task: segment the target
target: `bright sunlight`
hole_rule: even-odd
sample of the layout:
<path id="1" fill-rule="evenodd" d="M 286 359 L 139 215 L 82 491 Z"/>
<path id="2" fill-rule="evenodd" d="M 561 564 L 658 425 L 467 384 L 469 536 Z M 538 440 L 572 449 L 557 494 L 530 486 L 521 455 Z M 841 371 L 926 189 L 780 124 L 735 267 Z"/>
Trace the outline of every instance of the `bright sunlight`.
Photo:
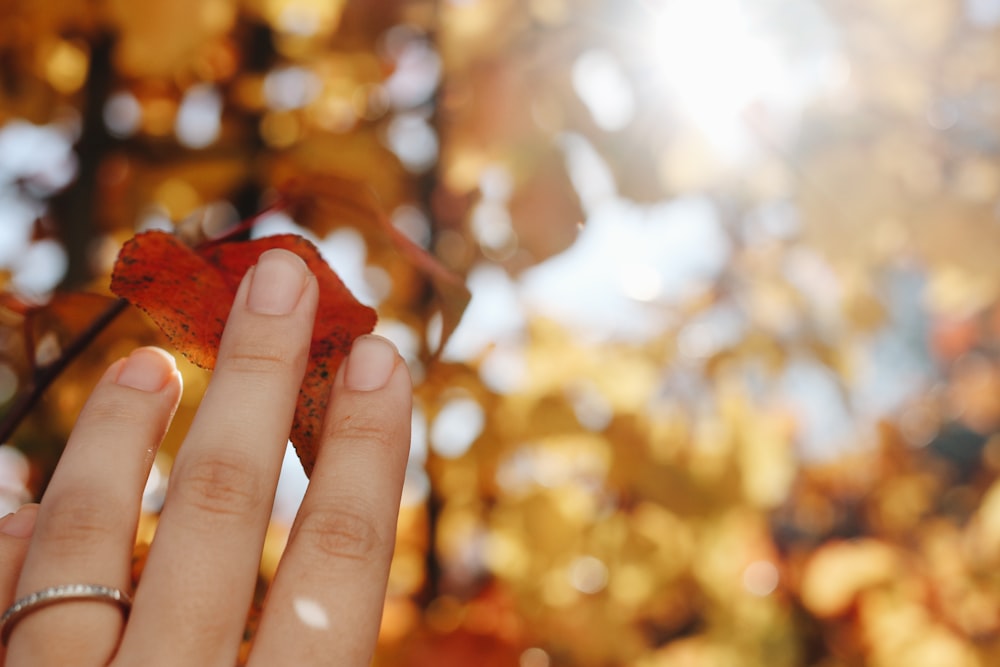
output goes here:
<path id="1" fill-rule="evenodd" d="M 647 3 L 649 21 L 644 25 L 642 46 L 656 63 L 657 75 L 673 105 L 688 117 L 720 152 L 729 157 L 737 157 L 753 144 L 752 132 L 748 132 L 748 116 L 756 112 L 795 117 L 808 100 L 830 87 L 843 84 L 846 73 L 835 50 L 826 19 L 811 2 L 796 3 L 794 8 L 763 10 L 760 3 L 748 3 L 743 0 L 667 0 Z"/>

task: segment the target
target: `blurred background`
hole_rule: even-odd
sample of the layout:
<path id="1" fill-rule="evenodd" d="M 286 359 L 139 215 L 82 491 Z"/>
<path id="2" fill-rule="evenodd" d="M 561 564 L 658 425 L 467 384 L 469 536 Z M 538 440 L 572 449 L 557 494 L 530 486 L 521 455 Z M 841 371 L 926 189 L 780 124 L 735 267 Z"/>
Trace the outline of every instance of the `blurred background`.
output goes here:
<path id="1" fill-rule="evenodd" d="M 466 280 L 474 299 L 440 359 L 430 356 L 441 326 L 423 281 L 358 211 L 303 221 L 278 212 L 260 220 L 254 235 L 293 231 L 313 239 L 353 292 L 380 312 L 379 332 L 397 342 L 418 379 L 412 452 L 376 665 L 402 666 L 627 667 L 973 667 L 1000 664 L 1000 64 L 1000 0 L 105 0 L 1 1 L 0 38 L 0 415 L 107 305 L 110 268 L 123 241 L 149 228 L 212 235 L 267 207 L 279 182 L 302 175 L 330 175 L 366 184 L 397 227 Z M 0 449 L 0 509 L 6 511 L 42 492 L 77 412 L 103 367 L 140 343 L 168 345 L 148 320 L 130 310 L 89 345 Z M 181 358 L 185 399 L 147 487 L 138 553 L 151 538 L 172 458 L 208 378 Z M 289 456 L 262 565 L 262 584 L 272 574 L 305 482 L 296 460 Z"/>

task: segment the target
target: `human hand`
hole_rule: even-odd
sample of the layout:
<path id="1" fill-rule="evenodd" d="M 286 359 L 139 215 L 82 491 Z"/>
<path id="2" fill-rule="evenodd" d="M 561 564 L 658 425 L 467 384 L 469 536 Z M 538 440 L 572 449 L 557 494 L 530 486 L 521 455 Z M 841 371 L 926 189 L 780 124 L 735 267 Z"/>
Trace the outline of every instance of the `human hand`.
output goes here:
<path id="1" fill-rule="evenodd" d="M 4 628 L 10 643 L 0 650 L 0 663 L 8 667 L 59 665 L 234 666 L 252 599 L 266 529 L 298 391 L 304 373 L 318 294 L 316 282 L 300 258 L 283 250 L 266 251 L 243 280 L 230 313 L 211 383 L 176 459 L 157 531 L 129 613 L 110 599 L 61 600 L 47 606 L 36 605 Z M 282 665 L 369 665 L 377 637 L 409 444 L 411 385 L 407 368 L 391 344 L 373 335 L 359 338 L 334 380 L 321 451 L 268 597 L 248 663 L 252 667 Z M 178 404 L 181 380 L 170 356 L 154 348 L 141 348 L 111 366 L 99 381 L 80 416 L 40 505 L 28 505 L 0 520 L 0 610 L 33 593 L 61 585 L 92 584 L 129 591 L 131 561 L 142 493 L 156 449 Z"/>

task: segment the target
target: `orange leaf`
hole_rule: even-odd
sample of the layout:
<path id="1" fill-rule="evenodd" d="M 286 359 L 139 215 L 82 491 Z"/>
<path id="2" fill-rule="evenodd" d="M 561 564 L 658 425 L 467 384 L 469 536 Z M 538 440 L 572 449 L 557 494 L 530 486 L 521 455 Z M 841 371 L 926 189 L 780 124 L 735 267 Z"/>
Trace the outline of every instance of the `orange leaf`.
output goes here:
<path id="1" fill-rule="evenodd" d="M 240 281 L 262 252 L 275 247 L 293 251 L 304 260 L 316 277 L 320 288 L 320 299 L 306 373 L 300 392 L 290 438 L 308 476 L 311 472 L 317 455 L 331 381 L 356 337 L 371 332 L 376 322 L 376 312 L 357 301 L 309 241 L 297 235 L 279 235 L 251 241 L 210 244 L 195 251 L 170 234 L 155 231 L 135 236 L 123 246 L 113 272 L 111 286 L 112 291 L 144 310 L 163 331 L 182 354 L 197 365 L 210 369 L 214 367 L 223 329 Z"/>

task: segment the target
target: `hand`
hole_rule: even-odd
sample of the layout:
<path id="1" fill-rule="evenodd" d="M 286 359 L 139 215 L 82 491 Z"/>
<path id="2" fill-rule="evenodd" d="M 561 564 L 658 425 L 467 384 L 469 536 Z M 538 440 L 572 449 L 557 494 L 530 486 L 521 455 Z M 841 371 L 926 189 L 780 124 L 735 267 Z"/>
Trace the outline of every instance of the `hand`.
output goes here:
<path id="1" fill-rule="evenodd" d="M 5 656 L 0 648 L 0 663 L 8 667 L 128 665 L 234 666 L 253 594 L 265 532 L 310 341 L 319 288 L 303 262 L 293 254 L 274 249 L 263 254 L 241 283 L 228 321 L 213 378 L 175 463 L 157 531 L 128 618 L 109 600 L 64 601 L 31 610 L 13 626 Z M 334 381 L 321 452 L 269 594 L 248 665 L 369 665 L 378 633 L 409 444 L 411 385 L 406 366 L 390 343 L 373 335 L 359 338 Z M 132 553 L 142 492 L 157 448 L 180 398 L 181 382 L 171 356 L 154 348 L 141 348 L 111 366 L 98 383 L 79 418 L 40 505 L 30 505 L 0 520 L 0 610 L 31 593 L 62 584 L 98 584 L 128 591 Z"/>

